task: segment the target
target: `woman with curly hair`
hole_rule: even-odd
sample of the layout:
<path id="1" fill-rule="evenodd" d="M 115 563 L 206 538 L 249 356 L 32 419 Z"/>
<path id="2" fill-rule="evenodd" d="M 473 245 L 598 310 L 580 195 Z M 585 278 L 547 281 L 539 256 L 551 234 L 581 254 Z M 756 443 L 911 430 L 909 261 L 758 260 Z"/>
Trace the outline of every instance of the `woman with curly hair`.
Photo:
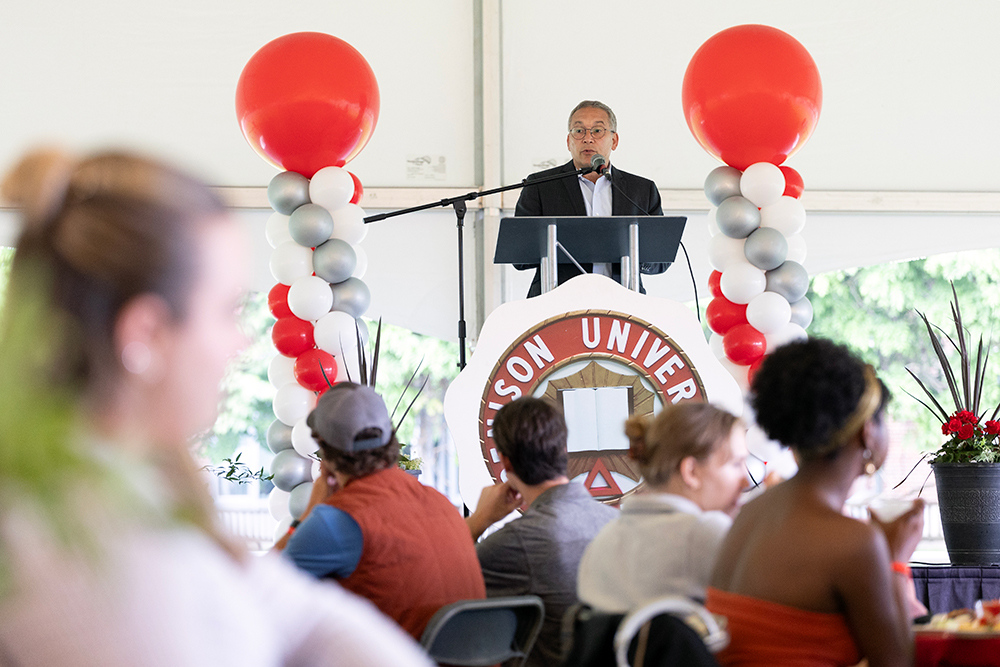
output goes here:
<path id="1" fill-rule="evenodd" d="M 870 667 L 912 664 L 911 614 L 919 607 L 906 564 L 921 538 L 923 507 L 921 501 L 896 521 L 884 524 L 873 519 L 868 523 L 846 517 L 842 511 L 853 482 L 861 475 L 873 474 L 885 461 L 888 443 L 883 413 L 890 394 L 873 370 L 844 347 L 820 338 L 788 344 L 767 357 L 752 383 L 752 402 L 758 424 L 768 436 L 793 449 L 800 466 L 796 475 L 743 506 L 722 546 L 707 594 L 706 607 L 727 618 L 731 644 L 717 656 L 723 666 L 804 665 L 853 665 L 866 658 Z"/>

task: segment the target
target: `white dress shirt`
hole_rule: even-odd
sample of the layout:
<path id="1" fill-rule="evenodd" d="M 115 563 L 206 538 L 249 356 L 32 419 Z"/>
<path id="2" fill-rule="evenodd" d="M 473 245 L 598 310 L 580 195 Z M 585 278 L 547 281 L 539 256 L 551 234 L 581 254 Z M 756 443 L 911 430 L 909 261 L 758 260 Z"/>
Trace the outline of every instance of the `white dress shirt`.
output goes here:
<path id="1" fill-rule="evenodd" d="M 609 178 L 599 178 L 595 184 L 581 175 L 578 179 L 585 204 L 587 216 L 603 217 L 612 216 L 612 185 Z M 592 273 L 612 277 L 612 265 L 608 263 L 594 263 Z M 605 173 L 610 174 L 611 166 Z"/>

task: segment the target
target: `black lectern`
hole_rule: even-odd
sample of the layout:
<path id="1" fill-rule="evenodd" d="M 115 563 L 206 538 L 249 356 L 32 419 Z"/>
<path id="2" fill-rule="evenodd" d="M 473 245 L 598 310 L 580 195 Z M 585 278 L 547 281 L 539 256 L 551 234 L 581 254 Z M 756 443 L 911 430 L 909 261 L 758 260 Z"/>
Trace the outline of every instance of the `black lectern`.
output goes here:
<path id="1" fill-rule="evenodd" d="M 572 263 L 621 263 L 622 284 L 627 288 L 638 291 L 640 263 L 674 262 L 686 221 L 685 217 L 647 216 L 575 217 L 552 216 L 548 217 L 509 217 L 501 220 L 494 263 L 537 264 L 541 266 L 542 293 L 549 291 L 557 286 L 557 265 Z"/>

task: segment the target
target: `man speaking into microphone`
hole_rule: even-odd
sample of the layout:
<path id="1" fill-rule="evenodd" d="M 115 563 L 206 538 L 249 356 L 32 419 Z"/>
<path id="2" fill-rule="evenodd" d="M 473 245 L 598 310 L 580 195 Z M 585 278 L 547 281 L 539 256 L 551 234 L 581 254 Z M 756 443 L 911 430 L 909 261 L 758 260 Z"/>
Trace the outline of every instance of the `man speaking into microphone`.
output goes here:
<path id="1" fill-rule="evenodd" d="M 617 120 L 612 109 L 600 101 L 584 100 L 575 107 L 569 116 L 567 143 L 572 159 L 562 166 L 529 175 L 516 205 L 515 216 L 563 216 L 662 215 L 661 201 L 655 183 L 648 179 L 633 175 L 612 167 L 610 155 L 618 146 Z M 586 271 L 607 276 L 618 282 L 621 278 L 621 263 L 607 264 L 581 264 Z M 527 297 L 541 294 L 541 273 L 538 265 L 513 265 L 519 270 L 536 269 Z M 559 263 L 558 279 L 559 285 L 581 273 L 576 265 Z M 662 273 L 669 267 L 666 263 L 641 264 L 641 273 L 650 274 Z M 531 185 L 530 180 L 557 175 L 565 172 L 568 177 Z M 571 178 L 572 172 L 593 166 L 594 171 Z M 645 293 L 640 280 L 640 291 Z"/>

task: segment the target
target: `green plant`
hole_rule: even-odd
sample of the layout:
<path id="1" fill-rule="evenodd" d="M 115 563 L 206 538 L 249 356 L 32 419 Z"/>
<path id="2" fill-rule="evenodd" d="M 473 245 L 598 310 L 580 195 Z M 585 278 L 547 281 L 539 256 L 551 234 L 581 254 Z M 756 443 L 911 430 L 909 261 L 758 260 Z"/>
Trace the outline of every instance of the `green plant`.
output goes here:
<path id="1" fill-rule="evenodd" d="M 952 283 L 951 314 L 956 333 L 954 339 L 940 327 L 931 323 L 925 314 L 918 312 L 927 332 L 947 384 L 954 410 L 946 409 L 919 377 L 908 368 L 906 370 L 922 389 L 930 403 L 908 394 L 928 409 L 941 423 L 942 434 L 949 437 L 931 456 L 931 463 L 991 463 L 1000 460 L 1000 423 L 995 421 L 1000 411 L 1000 404 L 994 409 L 990 418 L 984 421 L 985 412 L 979 413 L 990 348 L 980 335 L 976 348 L 974 364 L 969 343 L 971 337 L 963 324 L 957 291 Z M 952 365 L 947 349 L 936 331 L 940 331 L 958 356 L 958 373 Z"/>
<path id="2" fill-rule="evenodd" d="M 240 460 L 242 453 L 238 453 L 234 459 L 228 458 L 223 459 L 223 464 L 216 466 L 204 466 L 203 469 L 208 471 L 223 479 L 240 485 L 256 481 L 267 481 L 273 478 L 273 475 L 266 475 L 263 467 L 256 471 L 252 470 L 249 466 Z"/>

